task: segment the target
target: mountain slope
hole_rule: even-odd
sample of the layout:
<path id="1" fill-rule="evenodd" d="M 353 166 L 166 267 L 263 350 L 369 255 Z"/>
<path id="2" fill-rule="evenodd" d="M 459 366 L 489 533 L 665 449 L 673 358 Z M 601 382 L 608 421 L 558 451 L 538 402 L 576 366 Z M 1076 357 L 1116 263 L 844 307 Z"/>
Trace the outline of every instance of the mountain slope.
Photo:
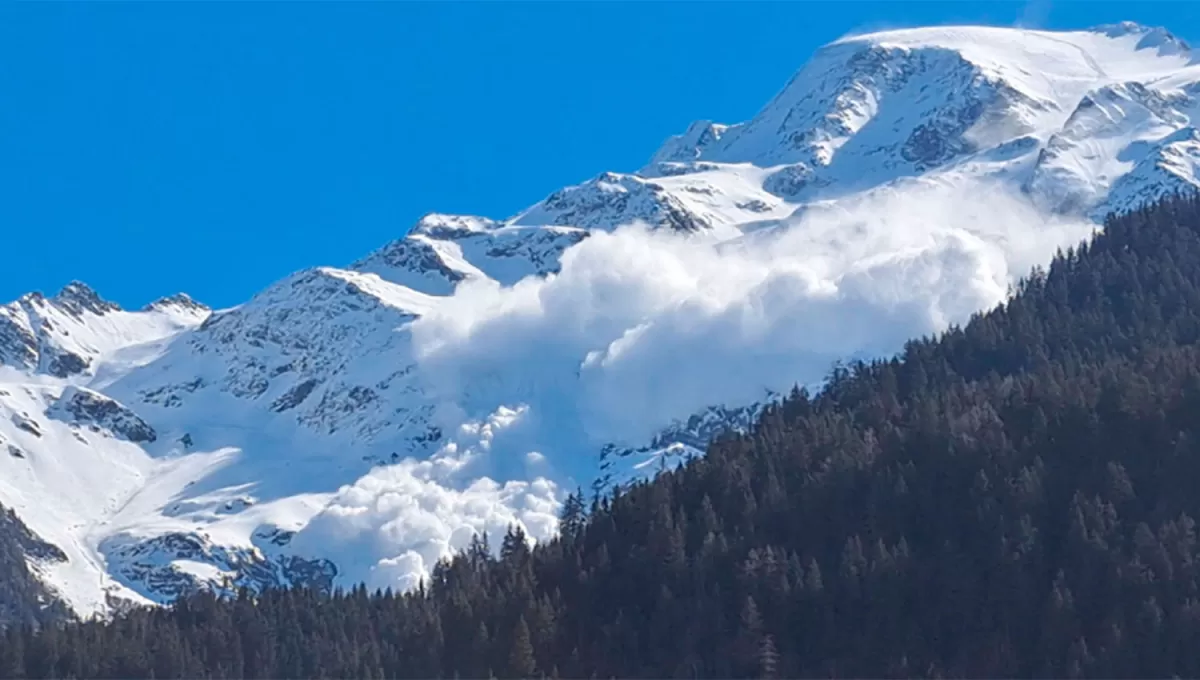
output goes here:
<path id="1" fill-rule="evenodd" d="M 0 507 L 0 628 L 13 624 L 40 624 L 68 617 L 70 612 L 51 594 L 30 569 L 28 561 L 42 563 L 62 560 L 66 557 L 51 546 L 37 539 L 11 510 Z"/>
<path id="2" fill-rule="evenodd" d="M 214 312 L 180 295 L 136 312 L 122 311 L 79 283 L 50 299 L 34 293 L 0 309 L 0 453 L 0 502 L 68 559 L 37 569 L 47 584 L 81 614 L 107 611 L 115 601 L 164 602 L 195 588 L 367 582 L 376 587 L 412 585 L 482 530 L 496 534 L 517 523 L 538 541 L 553 536 L 565 490 L 627 482 L 693 455 L 722 427 L 741 428 L 795 383 L 819 388 L 835 360 L 893 354 L 910 338 L 941 331 L 1003 301 L 1017 278 L 1092 233 L 1096 217 L 1195 186 L 1195 96 L 1200 73 L 1187 47 L 1162 30 L 1126 24 L 1066 33 L 978 27 L 912 29 L 845 38 L 822 49 L 752 120 L 732 126 L 700 122 L 667 143 L 636 173 L 609 173 L 561 190 L 506 220 L 431 213 L 397 241 L 343 268 L 317 267 L 287 277 L 236 308 Z"/>
<path id="3" fill-rule="evenodd" d="M 1031 195 L 1058 208 L 1071 209 L 1070 199 L 1102 213 L 1134 207 L 1137 197 L 1105 196 L 1114 181 L 1130 169 L 1128 156 L 1139 143 L 1190 128 L 1194 114 L 1192 57 L 1186 45 L 1161 30 L 1125 24 L 1079 32 L 1061 33 L 979 27 L 898 30 L 840 40 L 822 49 L 760 113 L 746 123 L 732 126 L 694 125 L 682 136 L 669 140 L 643 172 L 656 173 L 682 164 L 746 163 L 779 169 L 782 195 L 802 203 L 876 187 L 907 176 L 930 175 L 950 181 L 964 173 L 1024 180 Z M 1161 101 L 1147 122 L 1134 113 L 1099 114 L 1108 129 L 1078 131 L 1095 101 L 1107 92 L 1132 88 Z M 1037 181 L 1057 171 L 1056 181 Z M 1079 134 L 1082 148 L 1070 140 Z"/>
<path id="4" fill-rule="evenodd" d="M 61 378 L 92 372 L 96 362 L 125 347 L 169 337 L 202 321 L 209 310 L 184 295 L 159 300 L 139 312 L 127 312 L 104 300 L 84 284 L 74 281 L 51 299 L 35 293 L 0 308 L 0 364 Z"/>
<path id="5" fill-rule="evenodd" d="M 401 596 L 357 589 L 332 595 L 292 589 L 223 600 L 196 595 L 164 611 L 136 611 L 113 622 L 72 625 L 40 635 L 12 635 L 0 649 L 0 676 L 17 677 L 453 677 L 930 677 L 1194 677 L 1198 675 L 1200 559 L 1195 481 L 1200 471 L 1200 197 L 1191 196 L 1116 219 L 1093 242 L 1058 255 L 1048 269 L 1023 280 L 1007 303 L 936 339 L 912 340 L 900 356 L 838 370 L 822 395 L 797 391 L 763 413 L 745 435 L 722 438 L 699 460 L 586 506 L 576 495 L 565 502 L 560 538 L 530 549 L 517 529 L 500 537 L 498 559 L 481 539 L 436 571 L 426 587 Z M 8 648 L 31 650 L 15 660 Z"/>

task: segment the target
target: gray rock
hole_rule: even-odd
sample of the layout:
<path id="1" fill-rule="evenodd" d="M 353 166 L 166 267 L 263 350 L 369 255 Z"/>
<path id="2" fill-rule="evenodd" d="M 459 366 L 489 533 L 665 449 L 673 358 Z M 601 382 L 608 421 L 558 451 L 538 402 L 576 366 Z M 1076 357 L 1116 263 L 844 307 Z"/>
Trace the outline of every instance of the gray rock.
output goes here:
<path id="1" fill-rule="evenodd" d="M 47 410 L 47 416 L 77 426 L 81 425 L 92 426 L 108 431 L 117 437 L 136 443 L 154 442 L 157 438 L 155 430 L 127 407 L 108 397 L 84 388 L 72 386 L 66 388 L 58 401 Z"/>

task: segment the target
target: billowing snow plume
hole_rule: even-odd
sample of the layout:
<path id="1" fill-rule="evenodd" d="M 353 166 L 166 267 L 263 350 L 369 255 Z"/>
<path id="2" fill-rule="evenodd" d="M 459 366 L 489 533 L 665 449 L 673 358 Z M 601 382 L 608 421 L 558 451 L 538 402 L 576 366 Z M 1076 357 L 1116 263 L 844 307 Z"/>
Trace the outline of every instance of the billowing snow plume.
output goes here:
<path id="1" fill-rule="evenodd" d="M 890 355 L 912 337 L 934 333 L 1000 302 L 1014 281 L 1088 235 L 1099 218 L 1200 184 L 1200 67 L 1187 46 L 1160 29 L 1121 24 L 1063 33 L 984 27 L 907 29 L 846 38 L 822 49 L 750 121 L 729 125 L 701 121 L 666 143 L 638 173 L 605 173 L 558 191 L 506 220 L 430 213 L 404 236 L 345 268 L 314 267 L 285 278 L 236 308 L 211 312 L 184 297 L 167 298 L 139 312 L 124 312 L 78 283 L 52 298 L 31 294 L 0 310 L 0 504 L 13 508 L 32 531 L 61 548 L 66 560 L 32 565 L 81 613 L 107 610 L 111 598 L 163 602 L 196 587 L 340 583 L 408 587 L 481 530 L 498 537 L 513 522 L 537 540 L 554 535 L 556 507 L 567 490 L 636 478 L 680 455 L 698 454 L 721 428 L 747 425 L 766 400 L 796 384 L 819 385 L 837 359 Z"/>
<path id="2" fill-rule="evenodd" d="M 487 532 L 495 546 L 510 526 L 522 526 L 534 540 L 550 538 L 557 529 L 558 497 L 554 484 L 544 479 L 507 482 L 501 485 L 485 477 L 469 482 L 459 490 L 440 482 L 428 463 L 408 459 L 396 465 L 379 468 L 340 491 L 292 542 L 294 552 L 325 557 L 336 554 L 342 556 L 338 563 L 344 583 L 365 583 L 371 588 L 409 589 L 425 579 L 437 561 L 466 548 L 474 536 Z"/>
<path id="3" fill-rule="evenodd" d="M 820 382 L 838 358 L 891 355 L 909 338 L 937 332 L 1003 300 L 1011 283 L 1059 249 L 1089 236 L 1093 223 L 1039 214 L 1026 199 L 993 184 L 968 186 L 914 185 L 805 213 L 731 243 L 632 226 L 594 235 L 564 254 L 559 274 L 506 287 L 487 280 L 467 283 L 412 325 L 418 371 L 432 400 L 442 406 L 452 441 L 433 461 L 408 461 L 373 472 L 345 489 L 297 537 L 297 549 L 356 556 L 344 564 L 353 578 L 378 586 L 415 583 L 438 560 L 465 546 L 474 532 L 485 530 L 498 537 L 508 523 L 521 523 L 535 539 L 548 537 L 554 531 L 558 492 L 595 474 L 595 452 L 606 443 L 643 444 L 667 424 L 718 403 L 752 403 L 771 391 Z"/>
<path id="4" fill-rule="evenodd" d="M 717 403 L 746 403 L 797 384 L 818 382 L 839 357 L 889 355 L 907 339 L 943 329 L 1001 301 L 1009 285 L 1037 264 L 1044 264 L 1057 247 L 1076 244 L 1096 227 L 1088 222 L 1038 214 L 1026 199 L 995 184 L 966 186 L 921 185 L 879 193 L 815 210 L 729 243 L 631 227 L 594 235 L 563 255 L 561 273 L 504 287 L 485 280 L 468 284 L 412 325 L 419 365 L 436 398 L 453 403 L 469 417 L 480 417 L 500 406 L 528 406 L 523 427 L 504 430 L 492 444 L 493 451 L 505 450 L 505 440 L 513 439 L 519 456 L 527 449 L 546 452 L 614 442 L 633 444 L 648 441 L 662 425 Z"/>

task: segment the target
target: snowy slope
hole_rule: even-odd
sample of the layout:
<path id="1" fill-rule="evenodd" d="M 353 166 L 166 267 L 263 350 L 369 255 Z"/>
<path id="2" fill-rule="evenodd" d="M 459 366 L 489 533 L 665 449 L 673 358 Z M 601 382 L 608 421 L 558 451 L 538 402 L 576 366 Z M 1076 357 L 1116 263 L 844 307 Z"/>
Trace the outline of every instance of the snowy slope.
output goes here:
<path id="1" fill-rule="evenodd" d="M 79 283 L 51 298 L 33 293 L 0 308 L 0 498 L 39 538 L 60 549 L 29 556 L 40 577 L 80 614 L 101 613 L 128 602 L 165 602 L 192 588 L 369 582 L 373 586 L 409 587 L 479 531 L 498 533 L 519 522 L 535 540 L 553 535 L 558 504 L 566 491 L 628 481 L 695 454 L 725 427 L 745 427 L 766 403 L 797 383 L 817 388 L 836 360 L 892 354 L 908 337 L 936 332 L 1002 300 L 1012 281 L 1090 233 L 1103 215 L 1198 185 L 1200 71 L 1187 47 L 1162 30 L 1124 24 L 1066 33 L 980 27 L 909 29 L 845 38 L 821 49 L 752 120 L 728 126 L 701 120 L 664 144 L 638 173 L 606 173 L 558 191 L 506 220 L 430 213 L 399 239 L 342 268 L 316 267 L 288 276 L 236 308 L 214 312 L 180 295 L 135 312 L 121 310 Z"/>
<path id="2" fill-rule="evenodd" d="M 1132 167 L 1128 158 L 1146 140 L 1159 140 L 1191 125 L 1195 74 L 1187 76 L 1193 58 L 1185 45 L 1161 30 L 1125 24 L 1067 33 L 976 27 L 899 30 L 844 39 L 823 48 L 753 120 L 734 126 L 693 125 L 686 134 L 668 141 L 643 172 L 655 173 L 679 163 L 749 163 L 791 176 L 781 195 L 804 202 L 879 186 L 910 175 L 997 175 L 1025 182 L 1033 195 L 1055 202 L 1063 193 L 1091 208 L 1104 203 L 1111 184 Z M 1128 199 L 1106 204 L 1108 210 L 1133 207 Z M 1088 112 L 1096 101 L 1111 103 Z"/>
<path id="3" fill-rule="evenodd" d="M 129 345 L 167 338 L 202 321 L 210 310 L 182 294 L 157 301 L 140 312 L 127 312 L 104 300 L 84 284 L 74 281 L 51 299 L 36 293 L 26 295 L 17 301 L 0 307 L 0 364 L 63 378 L 92 371 L 97 360 Z"/>
<path id="4" fill-rule="evenodd" d="M 87 547 L 91 532 L 148 482 L 156 463 L 142 447 L 156 437 L 151 427 L 126 408 L 106 397 L 79 386 L 110 370 L 124 371 L 153 361 L 172 339 L 203 322 L 210 310 L 182 295 L 161 299 L 141 311 L 127 312 L 104 300 L 83 284 L 73 282 L 52 298 L 33 293 L 0 308 L 0 434 L 0 502 L 14 510 L 36 534 L 64 552 L 66 560 L 42 560 L 33 565 L 69 604 L 84 612 L 107 608 L 110 597 L 133 598 L 137 595 L 104 577 L 105 567 Z"/>

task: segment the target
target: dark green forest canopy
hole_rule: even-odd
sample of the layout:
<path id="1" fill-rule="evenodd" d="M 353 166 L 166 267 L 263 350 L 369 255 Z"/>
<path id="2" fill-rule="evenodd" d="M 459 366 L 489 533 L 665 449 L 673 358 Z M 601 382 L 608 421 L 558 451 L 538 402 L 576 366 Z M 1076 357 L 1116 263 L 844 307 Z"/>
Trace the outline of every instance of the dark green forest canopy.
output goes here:
<path id="1" fill-rule="evenodd" d="M 1200 200 L 1184 196 L 1110 221 L 1094 241 L 1065 253 L 1021 283 L 1010 302 L 936 338 L 910 341 L 899 358 L 839 367 L 820 396 L 794 392 L 746 434 L 724 436 L 701 458 L 630 489 L 565 504 L 560 539 L 530 549 L 518 531 L 503 537 L 498 559 L 482 541 L 436 571 L 430 583 L 413 593 L 274 591 L 224 600 L 200 593 L 166 609 L 136 610 L 106 623 L 70 623 L 40 629 L 10 627 L 0 640 L 0 675 L 11 677 L 568 677 L 1025 676 L 1200 677 L 1200 557 L 1194 520 L 1200 508 Z"/>

